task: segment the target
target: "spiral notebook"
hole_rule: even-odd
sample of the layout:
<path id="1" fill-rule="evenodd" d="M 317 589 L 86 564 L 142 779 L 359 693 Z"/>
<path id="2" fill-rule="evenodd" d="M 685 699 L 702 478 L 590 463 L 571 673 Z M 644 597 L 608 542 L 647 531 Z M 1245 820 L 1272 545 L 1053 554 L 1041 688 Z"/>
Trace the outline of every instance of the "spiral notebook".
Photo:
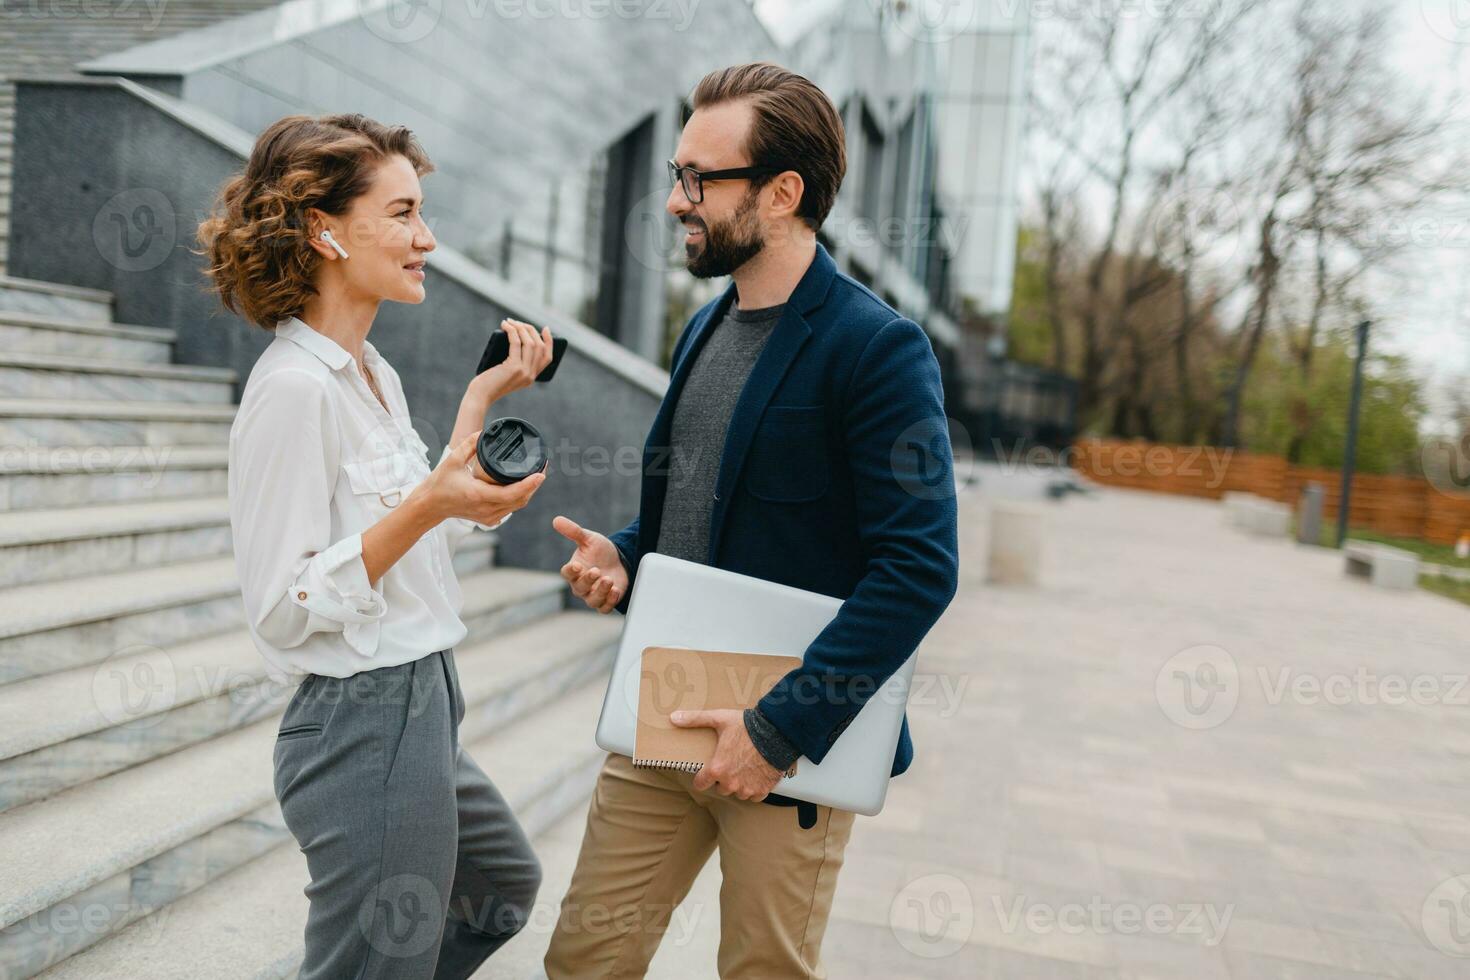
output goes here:
<path id="1" fill-rule="evenodd" d="M 701 650 L 684 648 L 649 646 L 642 653 L 633 762 L 636 767 L 675 769 L 693 774 L 712 758 L 718 737 L 713 728 L 680 728 L 673 724 L 669 717 L 676 710 L 744 709 L 755 705 L 786 673 L 802 664 L 801 657 Z M 795 764 L 785 775 L 794 775 Z"/>
<path id="2" fill-rule="evenodd" d="M 651 646 L 786 657 L 790 663 L 803 657 L 811 644 L 837 616 L 845 600 L 653 552 L 643 555 L 632 586 L 626 618 L 594 737 L 602 749 L 632 758 L 636 753 L 642 654 Z M 777 792 L 786 797 L 869 815 L 880 813 L 886 796 L 916 658 L 913 654 L 872 695 L 831 744 L 820 764 L 803 755 L 796 775 L 780 783 Z M 788 669 L 784 666 L 773 671 L 779 676 Z"/>

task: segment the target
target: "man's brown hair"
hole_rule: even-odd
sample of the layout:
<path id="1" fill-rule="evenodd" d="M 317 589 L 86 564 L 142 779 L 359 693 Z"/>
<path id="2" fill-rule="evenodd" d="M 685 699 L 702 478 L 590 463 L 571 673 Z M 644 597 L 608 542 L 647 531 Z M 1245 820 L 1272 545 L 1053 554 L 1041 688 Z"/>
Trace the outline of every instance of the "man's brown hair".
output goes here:
<path id="1" fill-rule="evenodd" d="M 815 229 L 820 228 L 831 209 L 846 171 L 845 130 L 836 108 L 822 90 L 805 77 L 773 63 L 759 62 L 727 67 L 707 74 L 695 88 L 690 101 L 694 109 L 746 99 L 755 111 L 746 146 L 751 165 L 776 167 L 797 172 L 804 181 L 804 191 L 797 213 Z M 762 186 L 769 178 L 754 179 L 752 187 Z"/>

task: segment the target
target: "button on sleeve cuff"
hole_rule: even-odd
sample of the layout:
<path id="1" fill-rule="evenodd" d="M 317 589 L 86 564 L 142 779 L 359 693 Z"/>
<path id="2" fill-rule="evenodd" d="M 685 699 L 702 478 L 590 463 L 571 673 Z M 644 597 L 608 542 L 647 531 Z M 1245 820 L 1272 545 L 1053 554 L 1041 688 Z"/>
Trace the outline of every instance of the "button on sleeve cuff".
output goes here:
<path id="1" fill-rule="evenodd" d="M 370 657 L 377 650 L 380 622 L 388 607 L 384 597 L 372 589 L 362 559 L 362 536 L 360 532 L 345 537 L 312 557 L 292 587 L 291 601 L 309 611 L 313 620 L 325 620 L 308 624 L 308 630 L 341 628 L 348 645 L 359 654 Z"/>

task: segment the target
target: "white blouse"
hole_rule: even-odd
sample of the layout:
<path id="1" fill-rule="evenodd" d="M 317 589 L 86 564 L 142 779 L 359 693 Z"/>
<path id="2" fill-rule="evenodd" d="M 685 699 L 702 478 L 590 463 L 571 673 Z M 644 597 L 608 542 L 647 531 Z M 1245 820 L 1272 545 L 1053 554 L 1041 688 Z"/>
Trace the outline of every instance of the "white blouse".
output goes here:
<path id="1" fill-rule="evenodd" d="M 339 677 L 407 662 L 460 643 L 468 632 L 459 615 L 464 599 L 450 559 L 459 541 L 473 529 L 498 527 L 456 517 L 448 518 L 418 540 L 372 587 L 362 560 L 362 532 L 388 514 L 431 471 L 427 447 L 413 429 L 398 374 L 365 339 L 363 357 L 392 413 L 385 412 L 346 350 L 294 316 L 277 324 L 275 338 L 252 367 L 229 436 L 228 491 L 235 560 L 249 632 L 274 682 L 289 683 L 308 673 Z"/>

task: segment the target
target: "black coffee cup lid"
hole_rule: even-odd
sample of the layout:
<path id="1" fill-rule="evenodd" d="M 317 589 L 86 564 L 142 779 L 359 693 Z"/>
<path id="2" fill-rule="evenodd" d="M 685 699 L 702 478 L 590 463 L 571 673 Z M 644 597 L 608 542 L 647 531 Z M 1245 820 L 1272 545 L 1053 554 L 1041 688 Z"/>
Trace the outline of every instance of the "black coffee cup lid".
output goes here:
<path id="1" fill-rule="evenodd" d="M 543 469 L 548 461 L 541 433 L 525 419 L 510 417 L 495 419 L 482 433 L 477 446 L 477 456 L 482 469 L 498 483 L 505 484 L 517 482 Z"/>

